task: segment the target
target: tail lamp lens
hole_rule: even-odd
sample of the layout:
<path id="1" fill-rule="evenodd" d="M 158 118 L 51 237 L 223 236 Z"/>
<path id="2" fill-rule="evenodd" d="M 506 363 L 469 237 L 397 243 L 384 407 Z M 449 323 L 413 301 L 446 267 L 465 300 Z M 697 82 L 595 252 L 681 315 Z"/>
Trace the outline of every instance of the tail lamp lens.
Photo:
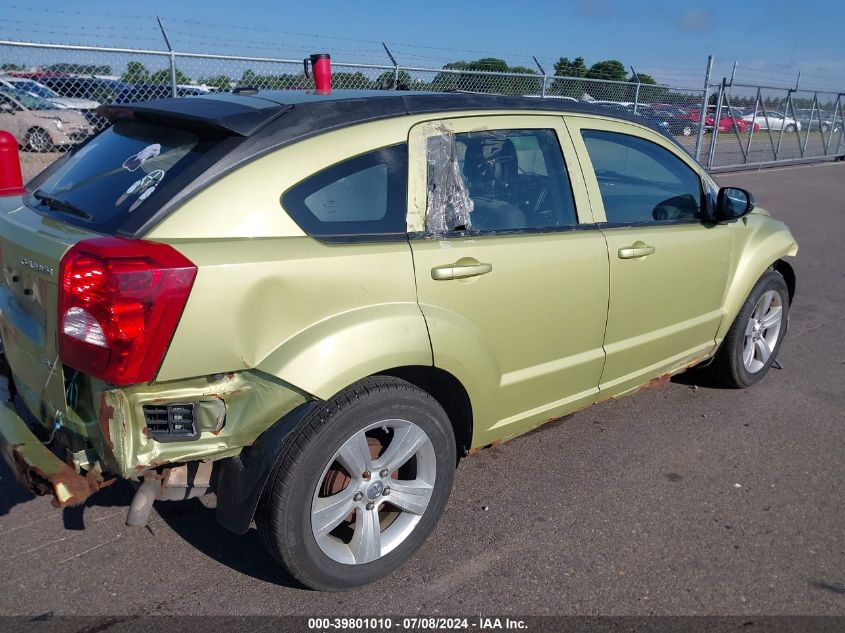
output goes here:
<path id="1" fill-rule="evenodd" d="M 152 380 L 160 366 L 185 306 L 197 271 L 193 264 L 169 245 L 141 240 L 108 237 L 84 241 L 73 246 L 63 257 L 60 268 L 59 327 L 59 352 L 63 364 L 116 385 L 125 385 Z"/>

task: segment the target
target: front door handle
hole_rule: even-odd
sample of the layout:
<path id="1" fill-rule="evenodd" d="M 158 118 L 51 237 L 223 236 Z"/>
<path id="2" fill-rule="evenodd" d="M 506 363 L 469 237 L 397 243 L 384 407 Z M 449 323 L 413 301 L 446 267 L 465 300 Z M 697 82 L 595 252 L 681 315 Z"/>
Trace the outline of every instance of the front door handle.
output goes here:
<path id="1" fill-rule="evenodd" d="M 492 264 L 479 262 L 476 259 L 466 258 L 452 264 L 443 265 L 432 268 L 431 273 L 432 280 L 446 280 L 467 278 L 474 277 L 492 272 Z"/>
<path id="2" fill-rule="evenodd" d="M 618 257 L 621 259 L 632 259 L 644 257 L 655 253 L 655 247 L 648 245 L 641 241 L 638 241 L 628 247 L 623 247 L 618 250 Z"/>

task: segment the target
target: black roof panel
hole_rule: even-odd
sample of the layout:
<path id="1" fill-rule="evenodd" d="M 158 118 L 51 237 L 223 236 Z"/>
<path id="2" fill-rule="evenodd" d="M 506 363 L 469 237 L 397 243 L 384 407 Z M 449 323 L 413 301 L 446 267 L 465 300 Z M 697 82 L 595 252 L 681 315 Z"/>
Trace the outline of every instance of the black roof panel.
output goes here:
<path id="1" fill-rule="evenodd" d="M 600 106 L 571 101 L 471 93 L 445 93 L 367 90 L 336 90 L 327 96 L 310 91 L 263 91 L 247 94 L 222 93 L 179 98 L 173 98 L 103 107 L 103 115 L 114 119 L 121 112 L 133 112 L 139 115 L 199 122 L 226 130 L 240 136 L 252 136 L 281 114 L 296 112 L 296 117 L 285 114 L 284 126 L 296 124 L 291 137 L 316 133 L 379 118 L 442 111 L 502 109 L 584 113 L 595 113 Z M 619 110 L 603 109 L 602 114 L 647 125 L 643 119 Z"/>

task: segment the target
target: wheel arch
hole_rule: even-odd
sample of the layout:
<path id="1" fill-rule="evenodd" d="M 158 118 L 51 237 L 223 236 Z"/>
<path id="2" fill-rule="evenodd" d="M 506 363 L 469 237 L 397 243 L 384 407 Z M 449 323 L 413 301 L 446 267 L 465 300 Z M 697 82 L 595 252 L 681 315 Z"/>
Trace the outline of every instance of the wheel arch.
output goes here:
<path id="1" fill-rule="evenodd" d="M 795 287 L 795 275 L 792 266 L 782 258 L 797 255 L 798 248 L 794 238 L 785 226 L 764 217 L 744 246 L 727 288 L 723 304 L 724 316 L 716 338 L 717 344 L 723 340 L 749 294 L 760 277 L 767 270 L 773 268 L 783 275 L 788 286 L 791 302 Z"/>
<path id="2" fill-rule="evenodd" d="M 473 428 L 473 414 L 471 401 L 465 387 L 454 375 L 440 368 L 433 366 L 415 366 L 395 367 L 378 373 L 377 375 L 390 376 L 407 381 L 430 395 L 442 406 L 450 421 L 454 433 L 459 459 L 469 450 L 472 444 Z"/>
<path id="3" fill-rule="evenodd" d="M 778 259 L 772 264 L 772 268 L 784 277 L 788 290 L 790 305 L 792 304 L 794 298 L 796 287 L 796 277 L 793 266 L 790 263 L 783 259 Z"/>

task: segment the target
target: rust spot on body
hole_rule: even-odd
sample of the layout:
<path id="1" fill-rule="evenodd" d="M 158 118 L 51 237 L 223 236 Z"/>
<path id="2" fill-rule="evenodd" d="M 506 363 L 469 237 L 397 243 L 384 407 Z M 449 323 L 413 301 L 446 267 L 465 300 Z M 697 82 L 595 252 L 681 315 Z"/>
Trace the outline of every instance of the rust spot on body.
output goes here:
<path id="1" fill-rule="evenodd" d="M 114 446 L 110 434 L 110 422 L 114 416 L 114 407 L 109 405 L 105 392 L 101 396 L 101 400 L 98 418 L 98 423 L 105 441 L 110 450 L 114 448 Z"/>
<path id="2" fill-rule="evenodd" d="M 640 389 L 655 389 L 659 390 L 664 388 L 670 383 L 671 374 L 667 373 L 653 379 L 642 385 Z"/>
<path id="3" fill-rule="evenodd" d="M 89 470 L 84 477 L 66 464 L 62 464 L 58 471 L 52 475 L 48 475 L 40 469 L 28 463 L 16 446 L 13 450 L 13 456 L 17 465 L 17 474 L 27 488 L 37 495 L 53 494 L 52 505 L 57 508 L 80 505 L 85 502 L 90 495 L 104 487 L 112 484 L 115 479 L 105 480 L 97 473 Z"/>
<path id="4" fill-rule="evenodd" d="M 494 448 L 502 443 L 502 440 L 495 440 L 487 445 L 470 449 L 466 452 L 466 456 L 470 456 L 474 455 L 480 451 L 486 449 Z"/>

